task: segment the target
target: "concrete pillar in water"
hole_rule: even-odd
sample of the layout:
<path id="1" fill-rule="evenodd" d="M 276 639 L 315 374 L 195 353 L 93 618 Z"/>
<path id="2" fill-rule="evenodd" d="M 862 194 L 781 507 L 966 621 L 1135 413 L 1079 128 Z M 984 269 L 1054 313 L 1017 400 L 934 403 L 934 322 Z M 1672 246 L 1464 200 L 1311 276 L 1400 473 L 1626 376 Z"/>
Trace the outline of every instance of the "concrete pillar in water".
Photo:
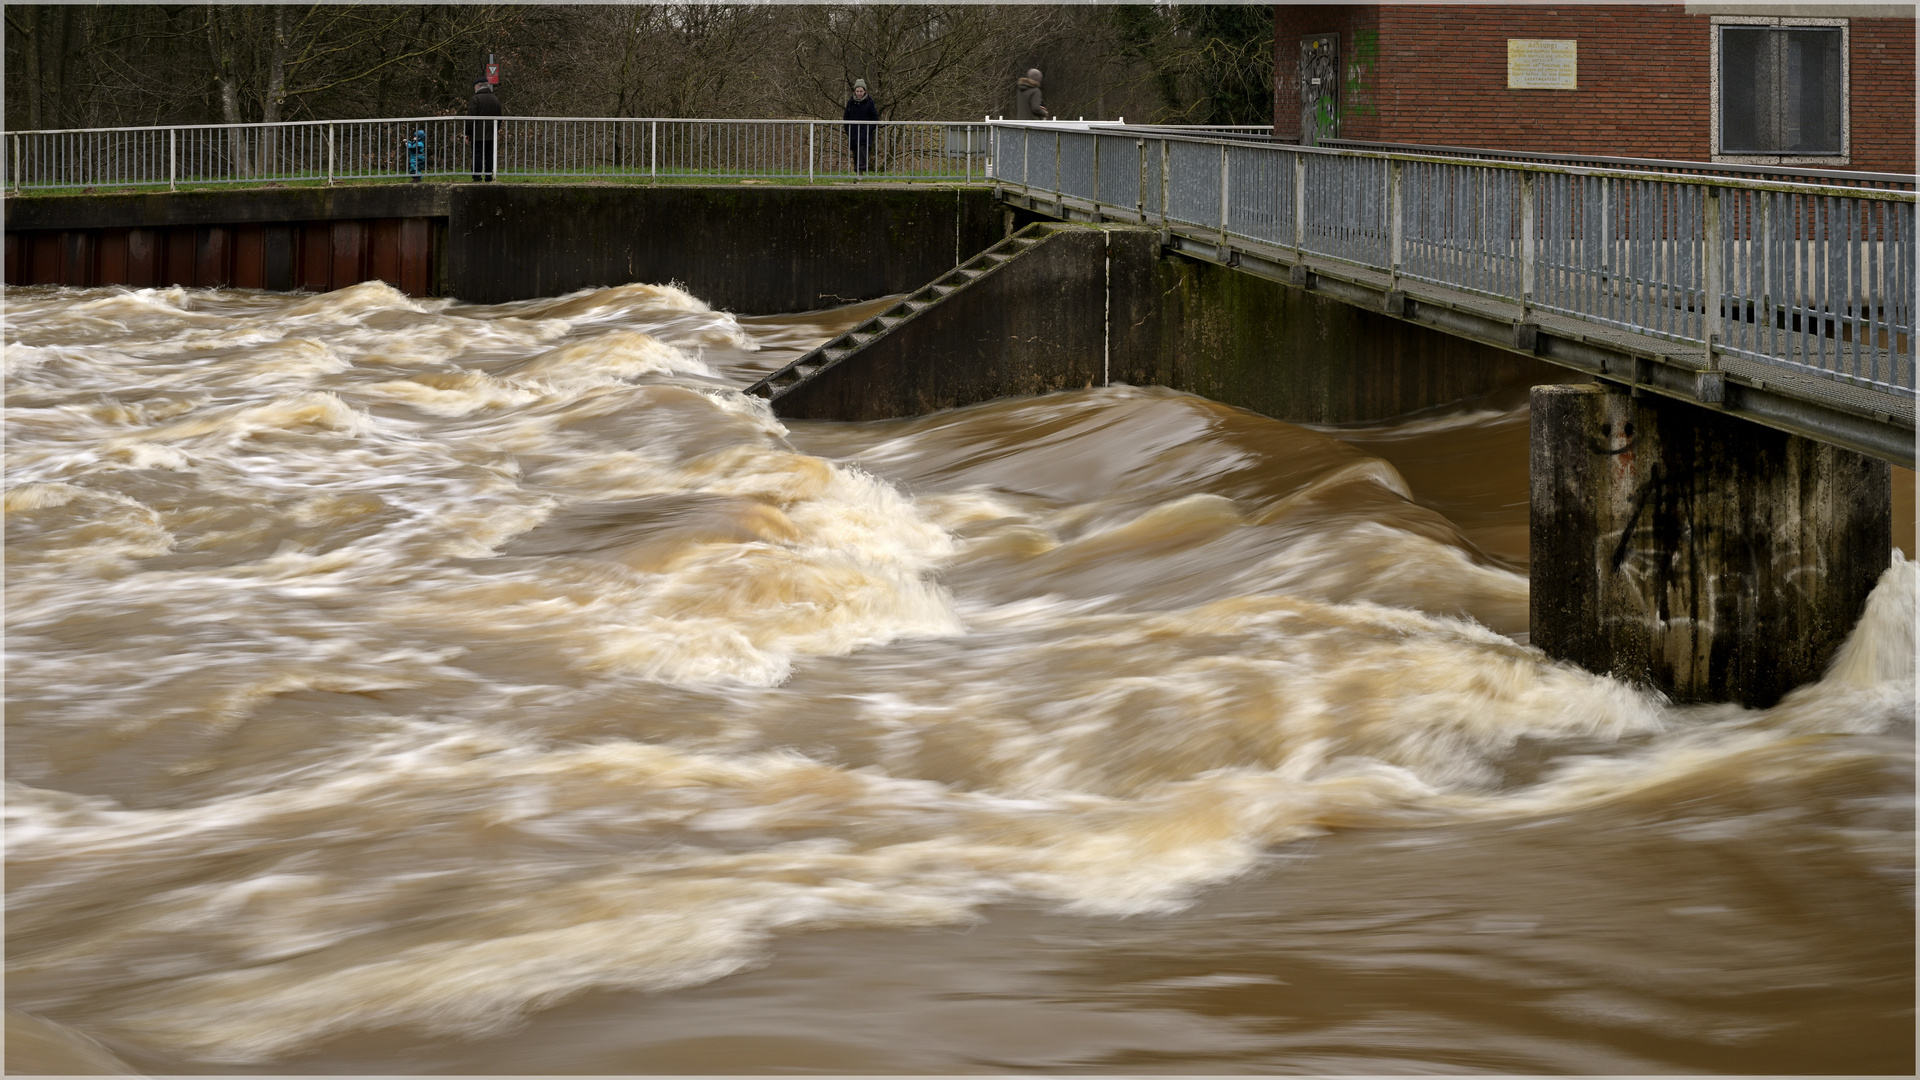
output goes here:
<path id="1" fill-rule="evenodd" d="M 1535 386 L 1531 398 L 1531 642 L 1555 658 L 1661 690 L 1679 701 L 1735 701 L 1752 706 L 1769 706 L 1792 687 L 1817 678 L 1857 620 L 1873 585 L 1892 557 L 1891 470 L 1884 462 L 1677 401 L 1634 397 L 1605 385 Z"/>

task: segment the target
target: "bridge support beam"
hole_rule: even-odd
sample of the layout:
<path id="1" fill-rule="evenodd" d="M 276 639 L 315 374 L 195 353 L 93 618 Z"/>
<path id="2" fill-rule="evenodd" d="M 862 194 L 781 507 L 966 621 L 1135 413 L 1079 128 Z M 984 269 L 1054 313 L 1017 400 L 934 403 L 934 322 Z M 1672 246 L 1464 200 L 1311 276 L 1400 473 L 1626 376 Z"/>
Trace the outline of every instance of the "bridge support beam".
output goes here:
<path id="1" fill-rule="evenodd" d="M 1661 690 L 1678 701 L 1735 701 L 1758 708 L 1771 704 L 1793 686 L 1818 678 L 1856 620 L 1892 549 L 1891 470 L 1884 462 L 1701 408 L 1652 396 L 1637 397 L 1609 384 L 1537 386 L 1531 391 L 1531 642 L 1555 658 Z"/>

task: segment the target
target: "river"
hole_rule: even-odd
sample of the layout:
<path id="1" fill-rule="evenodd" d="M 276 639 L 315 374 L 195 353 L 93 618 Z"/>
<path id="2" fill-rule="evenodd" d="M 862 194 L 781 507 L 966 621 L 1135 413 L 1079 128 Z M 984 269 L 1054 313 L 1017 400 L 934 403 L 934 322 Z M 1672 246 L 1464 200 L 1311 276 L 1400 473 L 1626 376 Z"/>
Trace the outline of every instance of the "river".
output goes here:
<path id="1" fill-rule="evenodd" d="M 374 282 L 316 296 L 187 290 L 9 288 L 6 295 L 6 982 L 11 1070 L 278 1073 L 1656 1072 L 1912 1073 L 1914 1066 L 1914 562 L 1895 561 L 1830 674 L 1769 710 L 1673 705 L 1644 690 L 1547 661 L 1527 645 L 1526 398 L 1506 393 L 1374 427 L 1316 431 L 1163 389 L 1109 386 L 880 423 L 781 422 L 737 388 L 872 310 L 735 319 L 674 288 L 632 285 L 496 307 L 412 299 Z M 1913 474 L 1897 472 L 1902 545 L 1912 556 Z"/>

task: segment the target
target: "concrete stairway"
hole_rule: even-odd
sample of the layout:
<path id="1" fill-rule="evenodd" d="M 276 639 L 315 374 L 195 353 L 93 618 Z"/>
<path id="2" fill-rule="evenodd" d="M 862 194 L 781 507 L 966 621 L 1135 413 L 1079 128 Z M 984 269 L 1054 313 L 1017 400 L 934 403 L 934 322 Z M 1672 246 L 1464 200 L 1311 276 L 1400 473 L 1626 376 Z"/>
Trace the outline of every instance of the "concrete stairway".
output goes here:
<path id="1" fill-rule="evenodd" d="M 989 248 L 875 316 L 810 351 L 748 387 L 745 392 L 767 398 L 778 408 L 780 401 L 823 374 L 857 356 L 936 306 L 1001 273 L 1010 264 L 1064 228 L 1052 222 L 1035 222 Z"/>

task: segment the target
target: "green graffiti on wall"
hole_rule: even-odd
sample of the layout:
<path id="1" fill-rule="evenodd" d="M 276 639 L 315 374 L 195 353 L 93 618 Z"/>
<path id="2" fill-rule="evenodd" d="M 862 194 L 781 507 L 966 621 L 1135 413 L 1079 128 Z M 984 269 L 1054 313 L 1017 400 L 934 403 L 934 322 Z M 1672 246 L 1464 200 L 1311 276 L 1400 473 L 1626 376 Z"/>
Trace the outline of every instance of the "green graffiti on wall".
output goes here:
<path id="1" fill-rule="evenodd" d="M 1378 30 L 1364 29 L 1353 32 L 1351 51 L 1344 64 L 1341 110 L 1343 117 L 1368 116 L 1379 115 L 1373 92 L 1376 82 L 1379 51 Z"/>

